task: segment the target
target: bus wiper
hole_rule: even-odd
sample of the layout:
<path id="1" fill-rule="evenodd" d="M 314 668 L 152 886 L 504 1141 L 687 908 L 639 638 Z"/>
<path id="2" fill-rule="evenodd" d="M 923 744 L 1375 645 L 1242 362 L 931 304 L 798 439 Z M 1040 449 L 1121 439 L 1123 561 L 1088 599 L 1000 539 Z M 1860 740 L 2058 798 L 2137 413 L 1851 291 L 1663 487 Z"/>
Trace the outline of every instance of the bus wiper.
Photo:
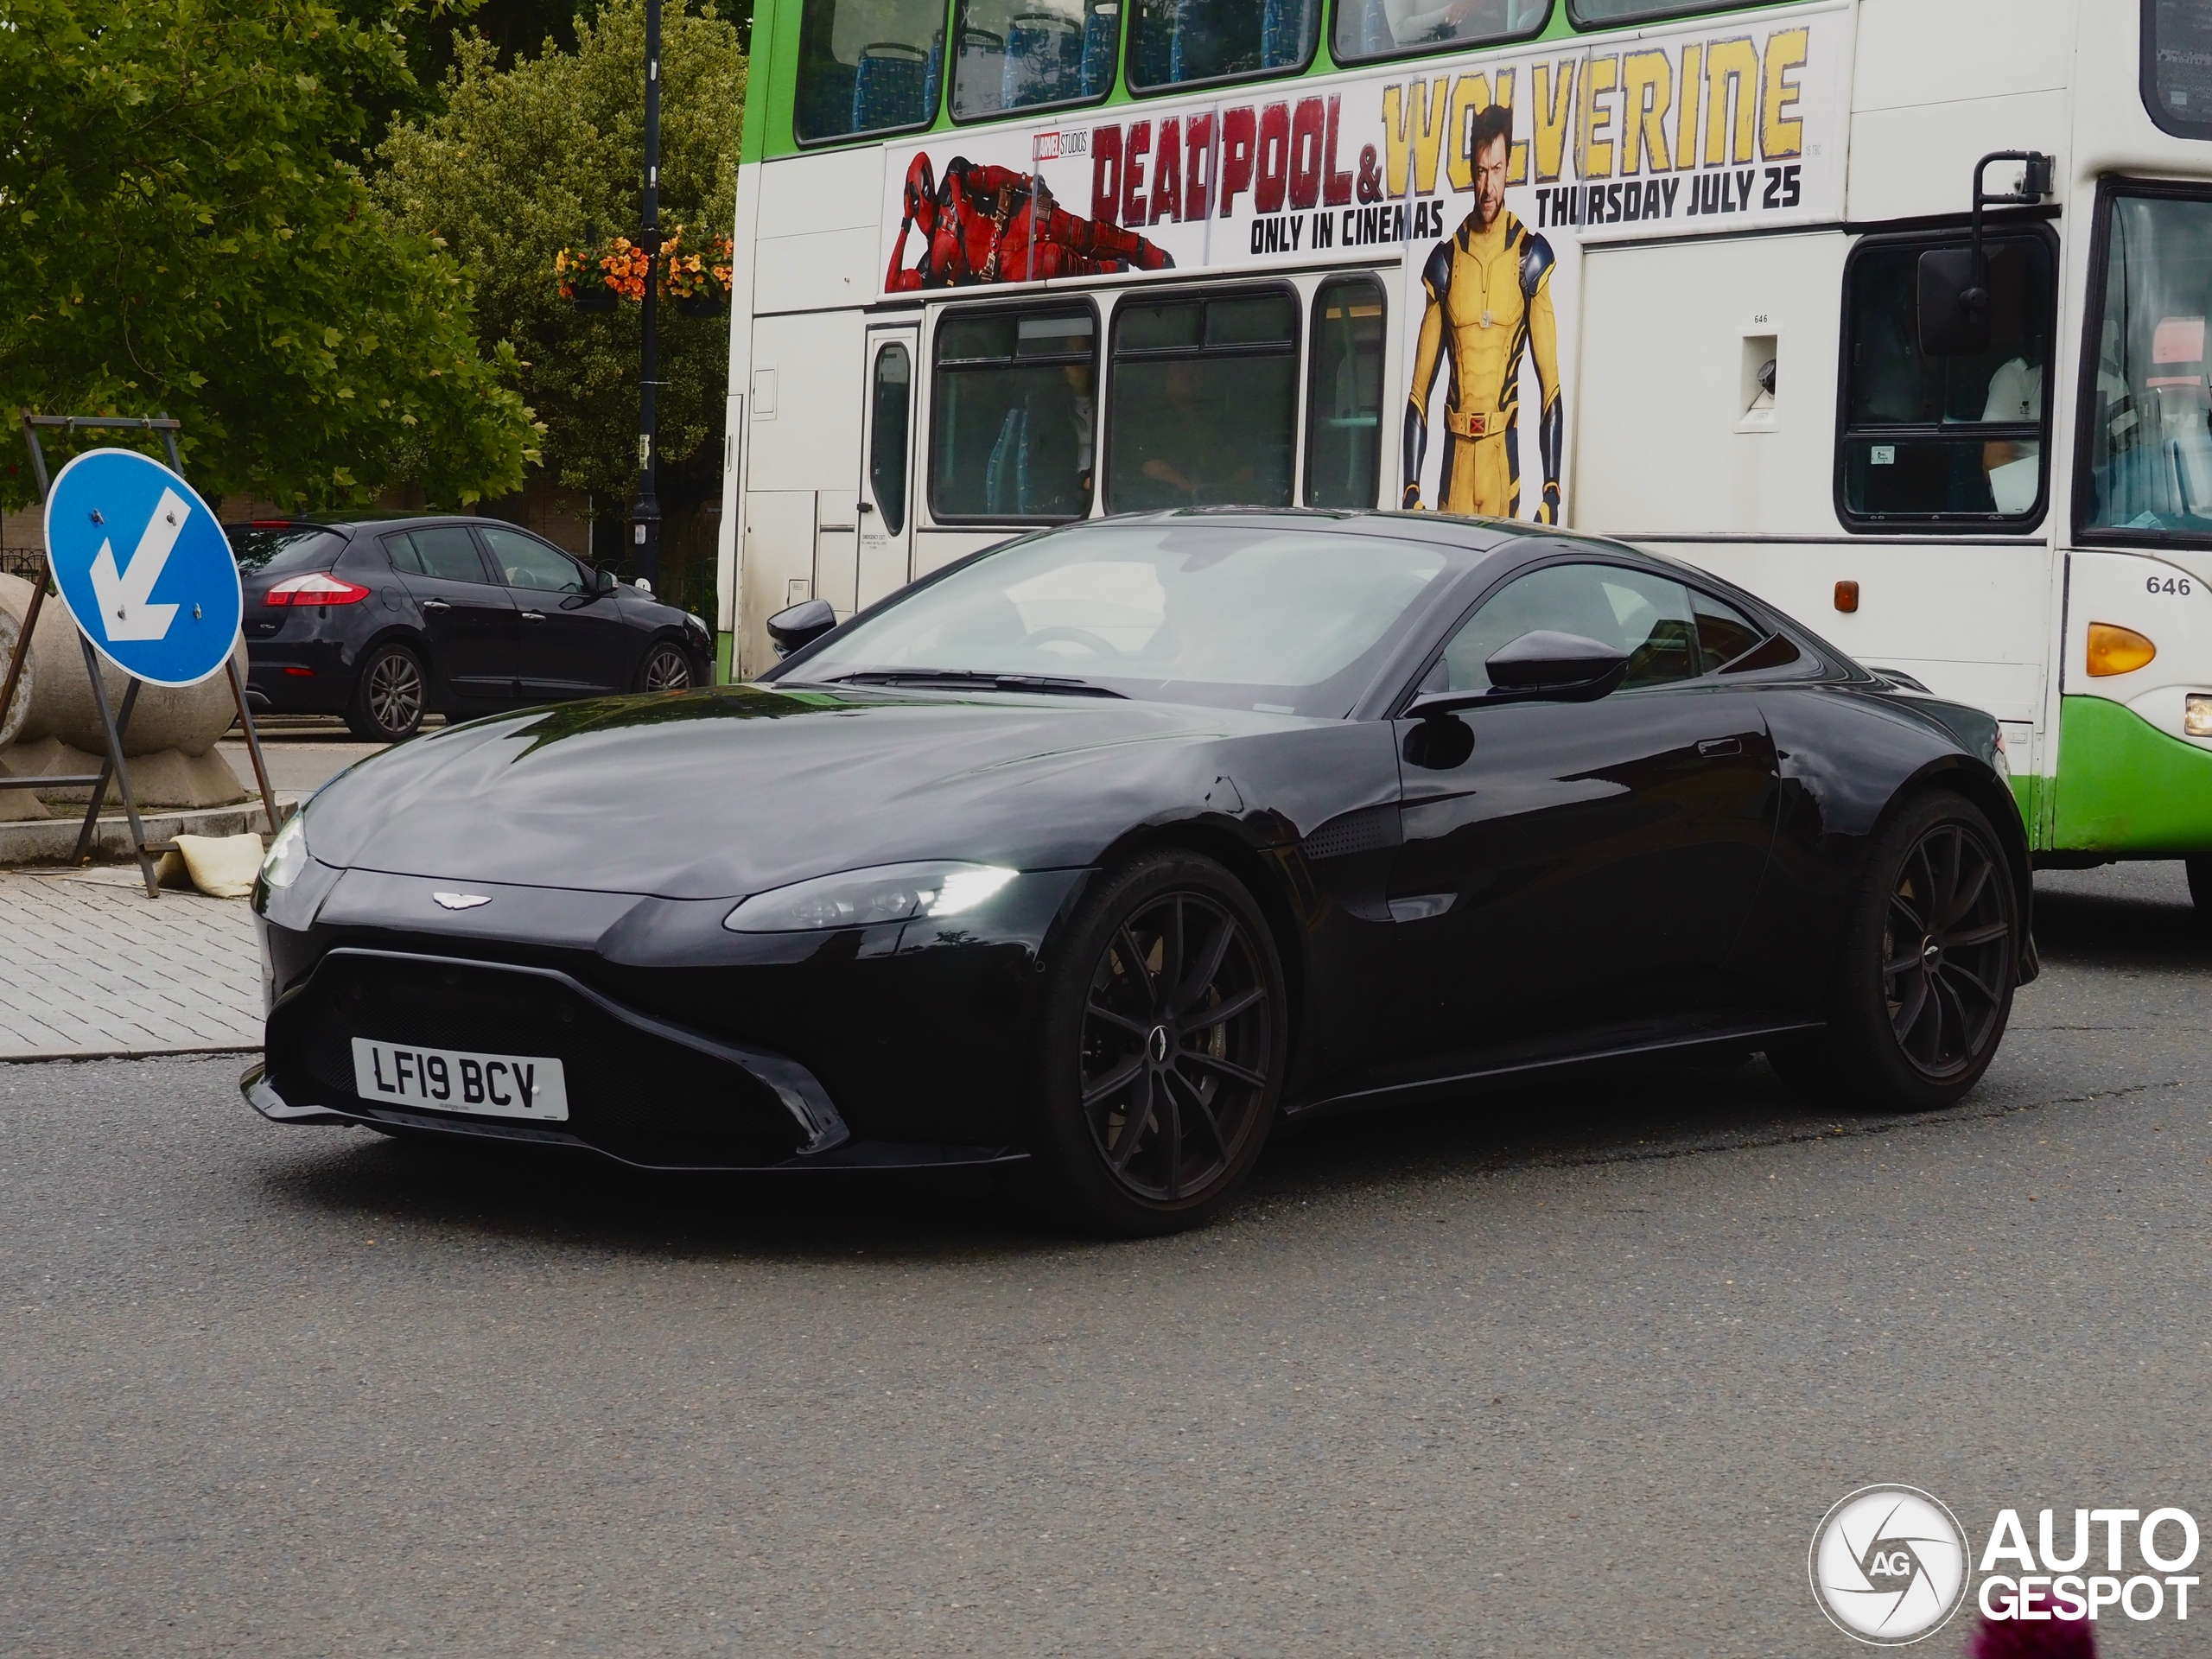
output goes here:
<path id="1" fill-rule="evenodd" d="M 866 684 L 1007 690 L 1124 699 L 1125 694 L 1076 677 L 1039 675 L 918 668 L 859 671 L 837 676 L 823 683 Z"/>

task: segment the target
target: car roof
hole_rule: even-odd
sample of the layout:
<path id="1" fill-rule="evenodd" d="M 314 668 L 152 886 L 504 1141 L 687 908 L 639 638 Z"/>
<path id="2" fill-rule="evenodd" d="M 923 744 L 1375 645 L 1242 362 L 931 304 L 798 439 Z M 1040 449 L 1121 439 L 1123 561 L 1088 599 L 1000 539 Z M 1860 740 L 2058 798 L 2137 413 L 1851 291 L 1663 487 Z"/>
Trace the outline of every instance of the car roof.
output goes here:
<path id="1" fill-rule="evenodd" d="M 1639 550 L 1604 538 L 1525 521 L 1459 516 L 1427 511 L 1213 506 L 1121 514 L 1055 526 L 1059 532 L 1143 524 L 1193 523 L 1253 529 L 1269 528 L 1361 535 L 1424 543 L 1459 551 L 1478 560 L 1534 537 L 1557 544 L 1562 550 L 1583 548 L 1640 558 Z"/>
<path id="2" fill-rule="evenodd" d="M 526 527 L 502 518 L 451 513 L 421 513 L 368 516 L 346 518 L 299 518 L 232 521 L 223 525 L 226 530 L 278 529 L 324 530 L 350 536 L 362 531 L 382 532 L 413 528 L 451 524 L 493 524 L 536 535 Z"/>

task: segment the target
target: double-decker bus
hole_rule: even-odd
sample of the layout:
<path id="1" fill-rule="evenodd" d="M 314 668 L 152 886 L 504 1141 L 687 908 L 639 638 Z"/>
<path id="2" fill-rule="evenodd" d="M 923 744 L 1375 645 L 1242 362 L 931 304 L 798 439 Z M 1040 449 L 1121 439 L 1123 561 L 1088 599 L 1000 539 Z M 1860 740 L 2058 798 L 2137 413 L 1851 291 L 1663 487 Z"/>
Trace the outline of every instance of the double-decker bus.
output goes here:
<path id="1" fill-rule="evenodd" d="M 1856 656 L 1999 718 L 2031 844 L 2051 863 L 2212 852 L 2212 4 L 2206 0 L 1853 0 L 1726 7 L 1658 0 L 760 0 L 740 186 L 720 615 L 725 673 L 756 673 L 772 659 L 766 618 L 813 596 L 846 614 L 950 560 L 1027 528 L 1116 512 L 1227 503 L 1452 511 L 1599 531 L 1708 567 L 1787 607 Z M 2212 863 L 2191 857 L 2199 901 L 2212 906 Z"/>

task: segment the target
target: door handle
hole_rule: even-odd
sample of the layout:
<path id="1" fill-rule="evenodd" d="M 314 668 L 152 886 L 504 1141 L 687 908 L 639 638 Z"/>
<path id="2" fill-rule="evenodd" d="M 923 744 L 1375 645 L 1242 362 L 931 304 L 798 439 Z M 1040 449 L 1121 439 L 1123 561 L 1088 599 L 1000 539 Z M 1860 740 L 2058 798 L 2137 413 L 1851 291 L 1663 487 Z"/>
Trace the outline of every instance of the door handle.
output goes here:
<path id="1" fill-rule="evenodd" d="M 443 612 L 451 609 L 449 602 L 437 599 L 428 599 L 421 601 L 421 608 L 426 612 Z"/>
<path id="2" fill-rule="evenodd" d="M 1741 738 L 1727 737 L 1703 740 L 1699 741 L 1696 747 L 1700 756 L 1715 757 L 1738 754 L 1744 751 Z"/>
<path id="3" fill-rule="evenodd" d="M 522 620 L 541 622 L 545 620 L 543 613 L 535 610 L 526 610 L 521 613 Z"/>
<path id="4" fill-rule="evenodd" d="M 857 503 L 857 511 L 861 513 L 865 514 L 875 511 L 874 505 L 867 500 L 861 500 Z"/>

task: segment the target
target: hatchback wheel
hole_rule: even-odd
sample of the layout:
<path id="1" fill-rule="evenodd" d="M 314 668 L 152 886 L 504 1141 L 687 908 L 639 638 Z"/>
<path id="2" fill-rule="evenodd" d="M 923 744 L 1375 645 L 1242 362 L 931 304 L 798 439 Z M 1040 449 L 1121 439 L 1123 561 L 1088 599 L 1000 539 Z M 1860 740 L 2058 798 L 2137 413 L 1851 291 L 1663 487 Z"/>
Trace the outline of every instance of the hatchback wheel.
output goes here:
<path id="1" fill-rule="evenodd" d="M 637 690 L 645 692 L 680 691 L 690 689 L 695 680 L 693 664 L 688 654 L 679 646 L 667 640 L 656 643 L 647 654 L 639 673 Z"/>
<path id="2" fill-rule="evenodd" d="M 393 743 L 412 736 L 420 728 L 428 706 L 428 682 L 421 659 L 406 645 L 390 644 L 375 648 L 361 665 L 346 719 L 354 735 L 365 741 Z"/>
<path id="3" fill-rule="evenodd" d="M 1947 1107 L 1967 1093 L 1991 1064 L 2007 1025 L 2022 945 L 2013 878 L 1995 833 L 1978 807 L 1955 794 L 1935 792 L 1911 803 L 1881 832 L 1867 862 L 1866 880 L 1845 935 L 1825 1033 L 1770 1050 L 1769 1058 L 1787 1081 L 1816 1095 L 1859 1109 L 1918 1111 Z"/>
<path id="4" fill-rule="evenodd" d="M 1217 862 L 1191 853 L 1147 856 L 1104 877 L 1070 926 L 1048 979 L 1030 1141 L 1038 1178 L 1058 1215 L 1073 1214 L 1092 1228 L 1125 1236 L 1166 1233 L 1202 1224 L 1229 1198 L 1257 1160 L 1276 1109 L 1287 1052 L 1287 1004 L 1281 969 L 1265 921 L 1246 890 Z"/>

